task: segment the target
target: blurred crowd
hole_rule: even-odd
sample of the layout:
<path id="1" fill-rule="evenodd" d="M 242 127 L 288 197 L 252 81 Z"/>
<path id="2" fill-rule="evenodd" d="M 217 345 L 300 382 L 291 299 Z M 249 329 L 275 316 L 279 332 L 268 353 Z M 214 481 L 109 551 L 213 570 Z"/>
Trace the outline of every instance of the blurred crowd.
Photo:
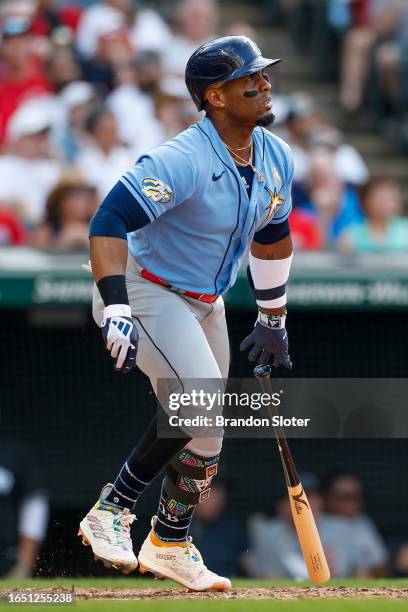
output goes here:
<path id="1" fill-rule="evenodd" d="M 383 119 L 392 117 L 396 122 L 407 121 L 408 81 L 408 7 L 406 0 L 280 0 L 280 4 L 285 14 L 297 48 L 298 52 L 311 54 L 314 64 L 315 76 L 322 79 L 335 80 L 339 82 L 339 103 L 344 112 L 351 115 L 363 110 L 370 112 L 378 128 L 384 127 Z"/>
<path id="2" fill-rule="evenodd" d="M 81 2 L 77 0 L 4 0 L 0 6 L 0 245 L 27 245 L 53 252 L 88 250 L 88 223 L 96 207 L 121 175 L 143 154 L 200 119 L 185 87 L 183 75 L 187 58 L 203 42 L 222 34 L 246 34 L 265 47 L 253 25 L 242 21 L 222 25 L 218 0 L 182 0 L 167 4 L 163 14 L 136 0 L 105 0 Z M 325 120 L 316 100 L 301 91 L 290 96 L 279 94 L 279 81 L 274 81 L 276 122 L 271 131 L 288 140 L 295 154 L 293 209 L 290 220 L 296 249 L 376 252 L 408 250 L 408 223 L 403 215 L 404 203 L 400 184 L 385 176 L 370 176 L 365 162 L 357 150 L 347 143 L 341 131 Z M 355 112 L 365 104 L 365 94 L 370 88 L 370 61 L 374 57 L 383 100 L 390 114 L 404 111 L 400 80 L 408 23 L 408 3 L 390 0 L 274 0 L 289 17 L 298 46 L 311 46 L 312 37 L 300 41 L 295 25 L 301 19 L 317 23 L 323 10 L 327 32 L 331 27 L 343 32 L 343 52 L 339 98 L 346 113 Z"/>
<path id="3" fill-rule="evenodd" d="M 408 220 L 404 216 L 404 202 L 401 187 L 397 181 L 385 175 L 370 176 L 366 163 L 356 149 L 346 142 L 341 132 L 324 120 L 315 101 L 306 93 L 298 93 L 287 97 L 284 102 L 284 121 L 273 130 L 290 144 L 294 155 L 293 208 L 290 221 L 295 248 L 299 250 L 313 250 L 326 249 L 352 252 L 399 252 L 408 250 Z"/>

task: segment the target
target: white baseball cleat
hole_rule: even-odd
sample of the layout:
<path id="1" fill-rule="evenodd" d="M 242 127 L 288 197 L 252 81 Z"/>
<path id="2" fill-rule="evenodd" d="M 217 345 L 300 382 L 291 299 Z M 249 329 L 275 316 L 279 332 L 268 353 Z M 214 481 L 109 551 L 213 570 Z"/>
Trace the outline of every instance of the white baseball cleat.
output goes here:
<path id="1" fill-rule="evenodd" d="M 148 571 L 153 573 L 157 579 L 169 578 L 194 591 L 226 591 L 231 589 L 231 583 L 229 579 L 218 575 L 208 570 L 204 563 L 200 553 L 192 543 L 191 537 L 184 543 L 171 543 L 161 541 L 154 532 L 153 528 L 157 517 L 152 517 L 152 529 L 143 544 L 139 553 L 139 569 L 142 574 Z"/>
<path id="2" fill-rule="evenodd" d="M 81 522 L 78 533 L 82 538 L 83 544 L 92 548 L 95 560 L 101 560 L 106 567 L 112 567 L 128 575 L 137 568 L 138 562 L 133 550 L 130 535 L 130 526 L 136 518 L 127 508 L 123 510 L 104 502 L 106 497 L 112 489 L 113 484 L 107 484 L 102 490 L 99 500 Z"/>

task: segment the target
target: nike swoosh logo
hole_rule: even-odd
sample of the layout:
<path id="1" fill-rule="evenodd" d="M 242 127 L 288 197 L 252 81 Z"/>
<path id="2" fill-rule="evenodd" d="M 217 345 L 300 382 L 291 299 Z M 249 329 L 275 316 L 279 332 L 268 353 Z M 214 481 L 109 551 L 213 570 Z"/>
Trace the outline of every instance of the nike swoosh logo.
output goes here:
<path id="1" fill-rule="evenodd" d="M 225 170 L 223 170 L 220 175 L 216 176 L 214 172 L 212 175 L 212 180 L 215 182 L 219 180 L 225 172 Z"/>

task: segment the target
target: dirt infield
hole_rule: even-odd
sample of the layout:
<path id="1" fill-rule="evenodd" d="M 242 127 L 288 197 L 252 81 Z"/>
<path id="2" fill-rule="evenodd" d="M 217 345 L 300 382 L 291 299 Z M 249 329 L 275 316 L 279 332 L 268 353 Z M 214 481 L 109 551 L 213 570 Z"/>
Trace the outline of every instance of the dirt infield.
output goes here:
<path id="1" fill-rule="evenodd" d="M 387 587 L 369 588 L 337 586 L 335 587 L 288 587 L 254 588 L 240 588 L 221 593 L 213 592 L 190 592 L 182 588 L 155 588 L 135 589 L 87 588 L 80 587 L 73 589 L 65 588 L 39 589 L 35 588 L 25 589 L 24 592 L 42 592 L 46 590 L 50 593 L 57 591 L 75 592 L 77 600 L 146 600 L 193 599 L 219 599 L 223 600 L 236 599 L 269 599 L 282 600 L 340 598 L 352 599 L 365 598 L 408 599 L 408 588 L 393 588 Z M 0 601 L 16 589 L 0 589 Z"/>

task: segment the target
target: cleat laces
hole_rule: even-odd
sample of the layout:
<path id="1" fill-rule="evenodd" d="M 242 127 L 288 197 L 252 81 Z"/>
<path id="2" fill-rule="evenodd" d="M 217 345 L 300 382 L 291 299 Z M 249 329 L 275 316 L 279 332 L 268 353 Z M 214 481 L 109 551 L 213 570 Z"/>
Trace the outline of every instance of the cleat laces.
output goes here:
<path id="1" fill-rule="evenodd" d="M 107 516 L 101 516 L 99 513 L 97 520 L 99 524 L 98 529 L 93 528 L 93 532 L 95 537 L 104 539 L 108 536 L 112 544 L 128 550 L 132 550 L 132 543 L 130 535 L 130 526 L 136 518 L 136 515 L 130 513 L 128 509 L 124 509 L 124 510 L 114 514 L 114 517 L 112 521 L 112 512 L 109 510 L 100 510 L 101 512 L 105 512 Z"/>
<path id="2" fill-rule="evenodd" d="M 181 549 L 174 562 L 179 566 L 183 573 L 188 575 L 192 579 L 197 579 L 203 574 L 209 572 L 209 571 L 204 564 L 201 554 L 192 542 L 192 537 L 189 535 L 187 542 L 188 542 L 187 546 Z"/>

